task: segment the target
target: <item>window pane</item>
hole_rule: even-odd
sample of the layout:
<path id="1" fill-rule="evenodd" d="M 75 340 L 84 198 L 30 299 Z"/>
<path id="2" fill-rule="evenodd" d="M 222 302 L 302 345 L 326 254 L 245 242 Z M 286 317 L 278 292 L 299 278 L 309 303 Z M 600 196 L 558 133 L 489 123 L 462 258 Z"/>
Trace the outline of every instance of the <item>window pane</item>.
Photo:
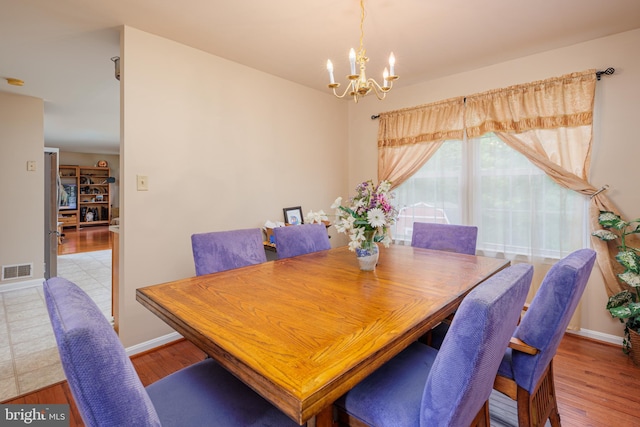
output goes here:
<path id="1" fill-rule="evenodd" d="M 399 211 L 399 216 L 393 231 L 394 239 L 402 241 L 410 241 L 414 222 L 461 223 L 463 213 L 461 204 L 462 168 L 462 141 L 455 140 L 446 142 L 420 170 L 394 191 L 396 194 L 395 203 Z"/>
<path id="2" fill-rule="evenodd" d="M 473 147 L 472 152 L 477 154 L 473 191 L 475 203 L 471 213 L 479 227 L 478 248 L 489 252 L 499 252 L 511 255 L 520 255 L 558 258 L 573 250 L 583 247 L 585 241 L 586 201 L 584 196 L 560 186 L 529 161 L 525 156 L 512 149 L 493 134 L 487 134 L 479 138 L 470 141 Z"/>
<path id="3" fill-rule="evenodd" d="M 506 255 L 520 255 L 559 258 L 587 244 L 586 197 L 558 185 L 521 154 L 509 147 L 492 133 L 470 141 L 447 141 L 420 171 L 396 189 L 396 202 L 400 215 L 393 235 L 396 240 L 410 241 L 414 221 L 466 224 L 465 217 L 479 228 L 477 248 L 487 253 L 502 253 Z"/>

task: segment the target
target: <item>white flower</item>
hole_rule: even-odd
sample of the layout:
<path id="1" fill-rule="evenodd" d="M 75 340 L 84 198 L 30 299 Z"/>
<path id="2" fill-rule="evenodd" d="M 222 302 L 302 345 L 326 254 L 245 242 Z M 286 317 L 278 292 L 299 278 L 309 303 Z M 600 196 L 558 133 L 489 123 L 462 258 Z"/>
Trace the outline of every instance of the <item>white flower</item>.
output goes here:
<path id="1" fill-rule="evenodd" d="M 360 247 L 363 241 L 365 240 L 364 231 L 362 228 L 353 228 L 351 231 L 350 235 L 349 250 L 351 251 L 355 251 L 355 249 Z"/>
<path id="2" fill-rule="evenodd" d="M 340 221 L 336 222 L 335 226 L 337 231 L 341 233 L 346 233 L 353 229 L 354 224 L 355 220 L 356 219 L 351 216 L 346 216 L 348 217 L 342 217 Z"/>
<path id="3" fill-rule="evenodd" d="M 353 209 L 354 211 L 361 207 L 366 206 L 366 203 L 364 199 L 357 199 L 359 200 L 354 200 L 355 204 L 354 202 Z"/>
<path id="4" fill-rule="evenodd" d="M 341 220 L 342 221 L 337 221 L 335 224 L 336 231 L 340 233 L 346 233 L 349 229 L 349 225 L 347 221 Z"/>
<path id="5" fill-rule="evenodd" d="M 320 223 L 323 221 L 328 221 L 328 217 L 327 216 L 324 212 L 325 211 L 321 210 L 317 212 L 309 211 L 307 215 L 307 220 L 311 223 Z"/>
<path id="6" fill-rule="evenodd" d="M 337 209 L 341 206 L 342 202 L 342 197 L 338 197 L 331 206 L 332 209 Z"/>
<path id="7" fill-rule="evenodd" d="M 388 181 L 381 181 L 378 187 L 378 192 L 382 193 L 386 193 L 390 191 L 391 187 L 391 183 Z"/>
<path id="8" fill-rule="evenodd" d="M 381 227 L 386 224 L 385 215 L 383 210 L 379 208 L 372 208 L 367 214 L 367 220 L 369 224 L 373 227 Z"/>

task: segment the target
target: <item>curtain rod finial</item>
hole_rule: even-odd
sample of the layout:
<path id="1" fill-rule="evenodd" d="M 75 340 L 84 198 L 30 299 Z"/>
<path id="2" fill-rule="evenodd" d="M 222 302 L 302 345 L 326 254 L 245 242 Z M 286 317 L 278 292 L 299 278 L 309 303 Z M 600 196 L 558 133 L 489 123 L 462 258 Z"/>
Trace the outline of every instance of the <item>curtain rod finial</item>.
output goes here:
<path id="1" fill-rule="evenodd" d="M 599 79 L 600 81 L 602 74 L 608 75 L 610 75 L 614 74 L 615 70 L 613 67 L 610 67 L 603 71 L 596 71 L 596 75 L 598 81 Z"/>

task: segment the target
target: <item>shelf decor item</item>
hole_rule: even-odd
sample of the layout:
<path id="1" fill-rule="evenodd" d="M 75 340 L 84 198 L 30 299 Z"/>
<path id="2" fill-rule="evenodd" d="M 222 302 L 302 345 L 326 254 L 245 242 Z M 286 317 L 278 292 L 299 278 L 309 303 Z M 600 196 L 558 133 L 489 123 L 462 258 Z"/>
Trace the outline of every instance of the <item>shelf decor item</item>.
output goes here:
<path id="1" fill-rule="evenodd" d="M 610 211 L 601 211 L 598 220 L 603 229 L 595 231 L 592 235 L 604 241 L 619 241 L 618 252 L 615 259 L 625 271 L 616 275 L 627 289 L 611 296 L 608 300 L 606 307 L 610 314 L 625 324 L 623 344 L 623 350 L 626 354 L 630 352 L 635 364 L 640 366 L 640 340 L 638 336 L 640 332 L 640 297 L 639 293 L 640 283 L 640 248 L 628 246 L 628 238 L 632 235 L 640 234 L 640 218 L 629 221 L 622 220 L 620 216 Z"/>
<path id="2" fill-rule="evenodd" d="M 379 253 L 377 243 L 381 242 L 387 248 L 391 242 L 390 228 L 395 222 L 397 215 L 397 209 L 390 203 L 394 196 L 390 191 L 392 184 L 388 181 L 382 181 L 376 186 L 371 179 L 363 182 L 356 187 L 356 195 L 350 198 L 347 204 L 343 205 L 342 197 L 338 197 L 331 207 L 336 210 L 336 217 L 335 226 L 337 231 L 350 235 L 349 250 L 356 252 L 362 271 L 373 271 L 378 261 Z"/>
<path id="3" fill-rule="evenodd" d="M 283 211 L 285 223 L 289 225 L 297 225 L 304 224 L 304 218 L 303 220 L 302 210 L 301 206 L 285 208 L 284 207 Z"/>

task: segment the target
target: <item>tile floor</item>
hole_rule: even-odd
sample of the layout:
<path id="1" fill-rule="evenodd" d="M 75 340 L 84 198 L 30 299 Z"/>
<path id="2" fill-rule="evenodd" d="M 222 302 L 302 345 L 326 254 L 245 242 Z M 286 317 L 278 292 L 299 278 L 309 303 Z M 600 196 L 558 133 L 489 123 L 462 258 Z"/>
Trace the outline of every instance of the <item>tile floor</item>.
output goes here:
<path id="1" fill-rule="evenodd" d="M 65 379 L 64 373 L 61 366 L 55 340 L 48 316 L 41 286 L 25 289 L 0 293 L 0 402 L 41 388 Z M 58 256 L 58 276 L 63 277 L 77 284 L 89 294 L 102 310 L 107 318 L 111 319 L 111 250 L 100 251 Z"/>

